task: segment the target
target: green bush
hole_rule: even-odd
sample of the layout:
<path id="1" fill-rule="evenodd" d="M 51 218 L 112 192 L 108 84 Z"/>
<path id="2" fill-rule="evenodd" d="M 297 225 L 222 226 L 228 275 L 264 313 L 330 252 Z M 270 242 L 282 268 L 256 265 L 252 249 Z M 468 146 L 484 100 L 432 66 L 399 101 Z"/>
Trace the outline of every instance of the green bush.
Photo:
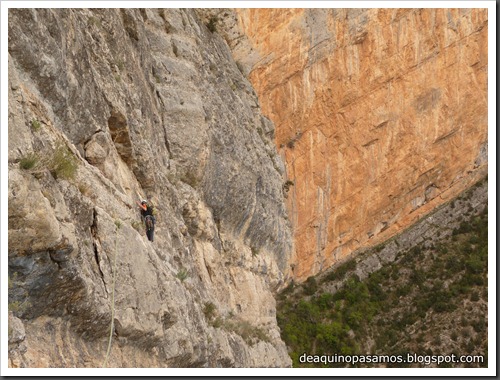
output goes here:
<path id="1" fill-rule="evenodd" d="M 40 130 L 41 126 L 41 124 L 38 120 L 34 119 L 31 122 L 31 126 L 32 130 L 36 132 Z"/>
<path id="2" fill-rule="evenodd" d="M 62 145 L 58 145 L 55 150 L 49 164 L 50 170 L 55 178 L 70 179 L 74 179 L 78 166 L 76 158 L 70 150 L 66 146 Z"/>
<path id="3" fill-rule="evenodd" d="M 482 317 L 472 323 L 473 329 L 477 332 L 485 332 L 487 329 L 487 323 L 484 317 Z"/>
<path id="4" fill-rule="evenodd" d="M 319 296 L 316 300 L 316 302 L 319 307 L 322 311 L 331 309 L 333 307 L 334 301 L 333 295 L 330 293 L 323 293 L 323 294 Z"/>
<path id="5" fill-rule="evenodd" d="M 25 170 L 29 170 L 34 169 L 39 161 L 39 157 L 34 153 L 28 153 L 26 156 L 22 157 L 19 163 L 21 169 Z"/>
<path id="6" fill-rule="evenodd" d="M 217 309 L 215 305 L 211 302 L 207 302 L 204 304 L 203 313 L 207 321 L 210 321 L 215 318 L 215 317 L 217 313 Z"/>
<path id="7" fill-rule="evenodd" d="M 481 257 L 475 256 L 471 257 L 465 261 L 465 265 L 466 269 L 469 273 L 477 274 L 482 273 L 487 265 L 482 259 L 481 261 Z"/>
<path id="8" fill-rule="evenodd" d="M 180 269 L 176 276 L 182 283 L 185 279 L 187 279 L 188 275 L 189 275 L 187 270 L 185 268 L 181 268 L 183 269 Z"/>
<path id="9" fill-rule="evenodd" d="M 323 281 L 324 282 L 332 281 L 341 280 L 345 277 L 347 273 L 356 269 L 356 262 L 354 259 L 350 259 L 340 265 L 332 272 L 325 277 Z"/>
<path id="10" fill-rule="evenodd" d="M 315 277 L 311 276 L 306 281 L 304 285 L 304 293 L 308 295 L 312 295 L 313 294 L 317 291 L 318 287 L 318 285 Z"/>
<path id="11" fill-rule="evenodd" d="M 480 297 L 478 292 L 477 291 L 473 291 L 470 297 L 470 300 L 474 302 L 476 302 L 480 300 Z"/>
<path id="12" fill-rule="evenodd" d="M 23 157 L 19 162 L 21 169 L 34 173 L 39 173 L 48 169 L 55 178 L 70 179 L 74 178 L 78 167 L 78 163 L 76 158 L 66 145 L 58 144 L 52 153 L 43 155 L 43 154 L 30 153 Z"/>
<path id="13" fill-rule="evenodd" d="M 228 331 L 234 332 L 243 338 L 244 341 L 251 346 L 252 346 L 259 341 L 270 342 L 271 340 L 265 331 L 261 328 L 253 325 L 248 321 L 238 319 L 234 321 L 226 321 L 221 323 L 221 327 L 223 327 Z"/>

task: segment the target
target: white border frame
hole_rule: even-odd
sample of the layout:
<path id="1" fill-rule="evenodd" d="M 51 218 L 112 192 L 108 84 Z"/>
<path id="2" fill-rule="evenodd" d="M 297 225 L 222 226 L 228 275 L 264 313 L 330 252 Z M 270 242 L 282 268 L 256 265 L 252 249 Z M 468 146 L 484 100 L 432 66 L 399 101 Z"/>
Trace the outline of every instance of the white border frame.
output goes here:
<path id="1" fill-rule="evenodd" d="M 0 199 L 2 212 L 0 221 L 1 231 L 1 328 L 0 332 L 1 376 L 243 376 L 381 376 L 430 376 L 496 376 L 496 172 L 496 1 L 350 1 L 162 1 L 2 1 L 0 14 L 1 20 L 1 106 L 0 151 L 1 163 L 0 170 L 1 178 Z M 301 368 L 283 369 L 258 368 L 254 369 L 174 368 L 105 368 L 80 368 L 76 369 L 68 368 L 55 369 L 43 368 L 32 368 L 18 369 L 8 368 L 8 331 L 7 322 L 8 310 L 7 268 L 8 262 L 8 214 L 4 211 L 8 209 L 8 140 L 7 135 L 8 113 L 8 35 L 8 8 L 46 8 L 230 8 L 417 8 L 488 8 L 488 144 L 489 186 L 488 190 L 489 232 L 488 322 L 488 357 L 489 367 L 482 369 L 465 368 L 435 369 L 428 368 L 408 369 L 379 369 L 375 368 L 351 369 L 305 369 Z"/>

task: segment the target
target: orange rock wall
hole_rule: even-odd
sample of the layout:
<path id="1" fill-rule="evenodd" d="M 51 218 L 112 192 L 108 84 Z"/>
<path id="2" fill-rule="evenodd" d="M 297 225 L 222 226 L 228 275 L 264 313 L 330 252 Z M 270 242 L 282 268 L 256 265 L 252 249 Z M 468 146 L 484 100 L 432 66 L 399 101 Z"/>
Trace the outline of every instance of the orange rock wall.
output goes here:
<path id="1" fill-rule="evenodd" d="M 299 281 L 326 268 L 361 247 L 377 244 L 402 230 L 473 183 L 487 171 L 487 47 L 488 15 L 486 9 L 239 9 L 238 14 L 239 25 L 258 58 L 250 73 L 250 79 L 259 97 L 263 111 L 276 125 L 276 145 L 286 161 L 288 179 L 294 182 L 289 191 L 288 205 L 295 233 L 295 256 L 292 263 L 293 277 Z"/>

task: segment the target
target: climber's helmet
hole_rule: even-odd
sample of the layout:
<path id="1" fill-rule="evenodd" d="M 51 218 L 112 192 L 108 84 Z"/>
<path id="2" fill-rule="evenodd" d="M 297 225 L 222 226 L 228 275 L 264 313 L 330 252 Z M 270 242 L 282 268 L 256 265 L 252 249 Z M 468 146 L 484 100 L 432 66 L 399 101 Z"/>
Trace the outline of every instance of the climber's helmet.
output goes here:
<path id="1" fill-rule="evenodd" d="M 147 201 L 146 200 L 142 200 L 141 203 L 143 205 L 147 205 Z"/>

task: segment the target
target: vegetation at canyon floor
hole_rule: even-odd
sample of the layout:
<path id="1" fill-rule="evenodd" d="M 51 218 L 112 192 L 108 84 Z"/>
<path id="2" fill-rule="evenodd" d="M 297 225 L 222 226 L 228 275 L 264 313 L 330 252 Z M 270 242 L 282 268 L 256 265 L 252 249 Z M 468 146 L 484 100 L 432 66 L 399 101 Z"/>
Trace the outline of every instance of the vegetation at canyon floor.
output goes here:
<path id="1" fill-rule="evenodd" d="M 483 355 L 484 363 L 463 364 L 467 366 L 487 367 L 487 334 L 488 222 L 487 205 L 476 206 L 474 211 L 470 205 L 466 213 L 457 213 L 457 227 L 444 234 L 445 227 L 436 226 L 435 238 L 398 253 L 394 262 L 374 271 L 362 280 L 356 274 L 356 259 L 350 259 L 325 276 L 310 278 L 301 285 L 292 285 L 280 294 L 278 304 L 278 321 L 283 339 L 287 345 L 295 367 L 308 366 L 326 366 L 319 363 L 300 363 L 299 358 L 303 353 L 319 355 L 404 355 L 408 354 L 427 355 Z M 332 281 L 340 281 L 342 285 L 335 291 L 330 291 Z M 380 247 L 375 247 L 366 254 L 376 254 Z M 347 362 L 328 366 L 350 366 Z M 444 363 L 439 366 L 453 366 L 457 364 Z M 453 201 L 447 207 L 453 212 Z M 374 366 L 374 364 L 359 364 L 359 366 Z M 400 363 L 387 366 L 406 366 Z"/>

